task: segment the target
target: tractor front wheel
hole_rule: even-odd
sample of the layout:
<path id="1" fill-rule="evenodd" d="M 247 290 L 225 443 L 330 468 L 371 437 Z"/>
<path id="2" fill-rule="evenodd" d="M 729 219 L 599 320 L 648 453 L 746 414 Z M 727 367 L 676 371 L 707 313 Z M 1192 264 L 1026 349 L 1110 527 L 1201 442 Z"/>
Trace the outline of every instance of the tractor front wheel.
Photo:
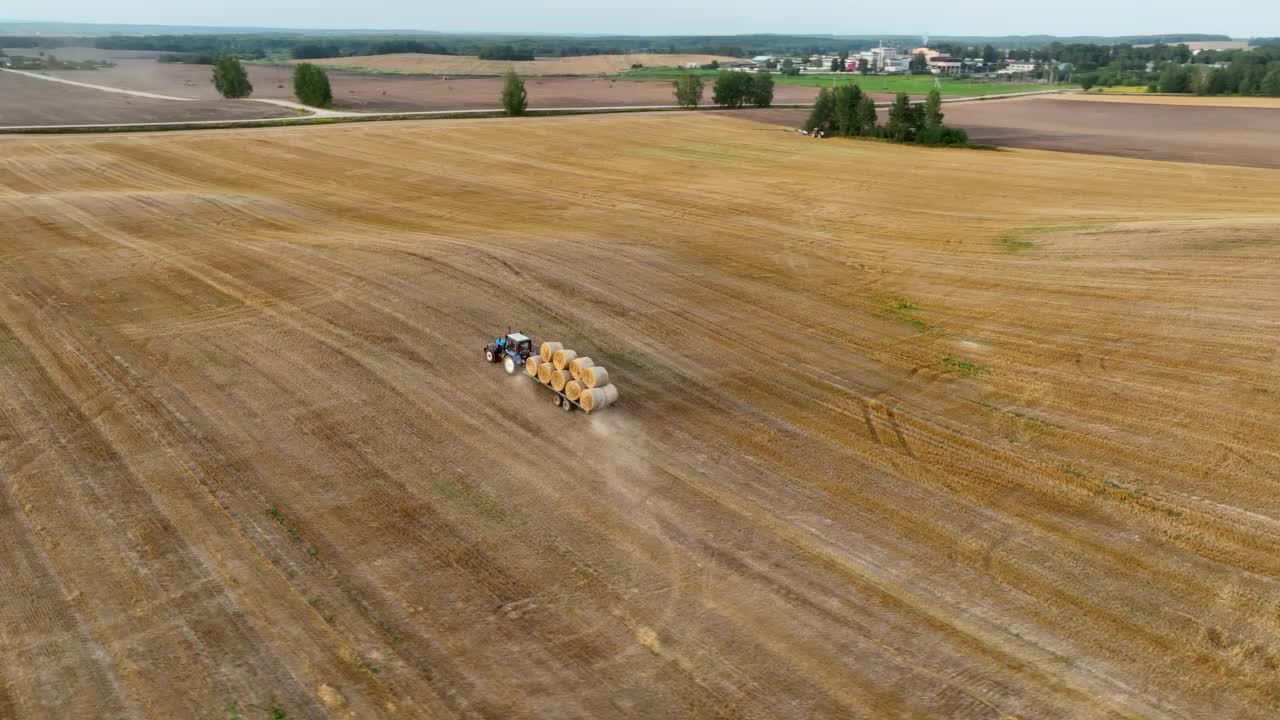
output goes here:
<path id="1" fill-rule="evenodd" d="M 493 350 L 489 348 L 485 348 L 485 357 L 488 362 L 493 363 L 497 360 L 496 356 Z"/>

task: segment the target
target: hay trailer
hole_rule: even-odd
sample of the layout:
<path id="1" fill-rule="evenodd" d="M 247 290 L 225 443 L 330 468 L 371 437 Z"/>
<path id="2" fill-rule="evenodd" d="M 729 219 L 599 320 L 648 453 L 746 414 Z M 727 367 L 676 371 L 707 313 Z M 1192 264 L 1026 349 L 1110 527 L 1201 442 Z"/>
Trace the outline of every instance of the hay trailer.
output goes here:
<path id="1" fill-rule="evenodd" d="M 596 366 L 590 357 L 580 357 L 574 350 L 565 350 L 560 342 L 544 342 L 535 353 L 533 340 L 519 332 L 509 333 L 484 347 L 484 356 L 489 363 L 501 363 L 509 375 L 516 374 L 518 366 L 523 365 L 527 375 L 537 384 L 546 387 L 554 393 L 553 404 L 569 412 L 576 408 L 588 414 L 616 404 L 619 396 L 617 388 L 610 383 L 608 371 L 604 367 Z"/>

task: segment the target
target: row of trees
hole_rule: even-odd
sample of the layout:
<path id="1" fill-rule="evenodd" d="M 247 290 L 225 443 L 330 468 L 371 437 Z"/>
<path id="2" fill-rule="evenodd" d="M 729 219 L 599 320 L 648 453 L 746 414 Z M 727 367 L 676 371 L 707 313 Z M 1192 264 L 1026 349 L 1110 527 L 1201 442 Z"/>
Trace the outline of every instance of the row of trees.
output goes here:
<path id="1" fill-rule="evenodd" d="M 294 67 L 294 92 L 300 103 L 316 107 L 329 107 L 333 100 L 330 82 L 325 72 L 321 67 L 308 63 L 302 63 Z M 212 81 L 216 89 L 224 98 L 233 99 L 248 98 L 253 92 L 253 87 L 243 63 L 236 57 L 229 55 L 223 55 L 216 59 L 212 74 Z"/>
<path id="2" fill-rule="evenodd" d="M 290 50 L 290 56 L 295 59 L 313 59 L 339 57 L 346 55 L 375 55 L 409 53 L 438 54 L 453 54 L 450 48 L 440 43 L 409 39 L 390 39 L 365 42 L 344 43 L 325 41 L 304 42 L 294 45 Z"/>
<path id="3" fill-rule="evenodd" d="M 774 80 L 772 75 L 767 69 L 752 73 L 722 70 L 717 76 L 713 90 L 713 104 L 735 109 L 750 105 L 760 108 L 771 107 L 774 96 Z M 675 99 L 681 107 L 696 108 L 701 105 L 705 87 L 702 77 L 694 73 L 685 73 L 673 83 Z"/>
<path id="4" fill-rule="evenodd" d="M 485 47 L 479 51 L 478 58 L 485 60 L 512 61 L 532 61 L 536 58 L 533 50 L 526 48 L 519 48 L 511 44 L 502 44 Z"/>
<path id="5" fill-rule="evenodd" d="M 1152 92 L 1176 93 L 1256 95 L 1280 96 L 1280 47 L 1264 47 L 1251 50 L 1223 51 L 1205 51 L 1198 54 L 1188 63 L 1172 61 L 1144 63 L 1136 68 L 1119 63 L 1113 63 L 1101 69 L 1076 74 L 1075 79 L 1087 90 L 1094 86 L 1145 85 Z"/>
<path id="6" fill-rule="evenodd" d="M 1193 93 L 1203 95 L 1235 94 L 1240 95 L 1258 95 L 1280 97 L 1280 62 L 1269 65 L 1255 63 L 1243 64 L 1234 63 L 1225 68 L 1213 68 L 1197 65 L 1167 65 L 1160 74 L 1154 88 L 1163 93 Z"/>
<path id="7" fill-rule="evenodd" d="M 927 145 L 968 145 L 968 137 L 965 130 L 944 126 L 940 92 L 931 90 L 924 105 L 912 104 L 907 93 L 899 93 L 889 111 L 887 123 L 880 125 L 874 99 L 855 85 L 846 85 L 831 89 L 822 89 L 804 128 L 808 132 L 827 136 L 880 138 L 902 143 L 915 143 Z"/>

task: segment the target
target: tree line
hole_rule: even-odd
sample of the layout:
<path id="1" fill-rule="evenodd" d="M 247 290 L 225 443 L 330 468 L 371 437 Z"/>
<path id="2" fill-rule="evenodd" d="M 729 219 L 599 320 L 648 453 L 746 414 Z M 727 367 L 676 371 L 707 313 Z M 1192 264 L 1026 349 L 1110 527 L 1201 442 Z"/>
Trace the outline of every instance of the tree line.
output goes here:
<path id="1" fill-rule="evenodd" d="M 727 108 L 736 109 L 749 105 L 760 108 L 770 107 L 773 101 L 775 84 L 772 74 L 767 70 L 761 70 L 753 73 L 722 70 L 717 75 L 713 88 L 713 103 Z M 701 105 L 706 84 L 700 75 L 693 73 L 685 73 L 673 83 L 675 99 L 681 107 L 693 109 Z"/>
<path id="2" fill-rule="evenodd" d="M 1075 74 L 1074 79 L 1087 90 L 1095 86 L 1107 87 L 1117 85 L 1135 86 L 1143 85 L 1153 92 L 1216 95 L 1224 94 L 1280 96 L 1280 46 L 1259 46 L 1249 50 L 1216 51 L 1206 50 L 1192 56 L 1171 58 L 1167 60 L 1142 62 L 1139 66 L 1114 62 L 1097 70 Z"/>
<path id="3" fill-rule="evenodd" d="M 912 104 L 907 93 L 899 93 L 889 110 L 886 124 L 881 125 L 873 98 L 856 85 L 846 85 L 831 89 L 822 89 L 803 129 L 810 134 L 823 136 L 879 138 L 901 143 L 965 146 L 970 142 L 964 129 L 947 127 L 943 122 L 945 116 L 941 108 L 941 96 L 938 90 L 931 90 L 924 105 Z"/>

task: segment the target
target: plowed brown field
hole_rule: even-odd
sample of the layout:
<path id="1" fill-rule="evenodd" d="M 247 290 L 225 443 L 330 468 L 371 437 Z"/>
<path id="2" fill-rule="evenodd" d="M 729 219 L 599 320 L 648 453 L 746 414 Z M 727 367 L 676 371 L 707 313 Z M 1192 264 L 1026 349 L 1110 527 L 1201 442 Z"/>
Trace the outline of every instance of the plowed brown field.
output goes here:
<path id="1" fill-rule="evenodd" d="M 298 61 L 338 68 L 357 68 L 382 72 L 457 75 L 501 75 L 512 69 L 523 75 L 591 75 L 621 73 L 638 64 L 648 67 L 685 67 L 688 63 L 708 64 L 712 62 L 742 62 L 741 58 L 701 54 L 651 54 L 641 53 L 614 55 L 601 55 L 555 58 L 544 58 L 531 61 L 497 61 L 468 56 L 405 53 L 368 56 L 355 56 Z"/>
<path id="2" fill-rule="evenodd" d="M 252 718 L 275 703 L 292 717 L 805 718 L 1273 718 L 1280 710 L 1280 253 L 1280 173 L 1043 152 L 950 151 L 804 138 L 779 128 L 709 114 L 344 126 L 106 137 L 0 139 L 0 718 L 226 718 L 229 702 Z M 569 344 L 610 368 L 623 404 L 594 416 L 561 413 L 542 390 L 482 362 L 480 346 L 510 324 Z"/>

